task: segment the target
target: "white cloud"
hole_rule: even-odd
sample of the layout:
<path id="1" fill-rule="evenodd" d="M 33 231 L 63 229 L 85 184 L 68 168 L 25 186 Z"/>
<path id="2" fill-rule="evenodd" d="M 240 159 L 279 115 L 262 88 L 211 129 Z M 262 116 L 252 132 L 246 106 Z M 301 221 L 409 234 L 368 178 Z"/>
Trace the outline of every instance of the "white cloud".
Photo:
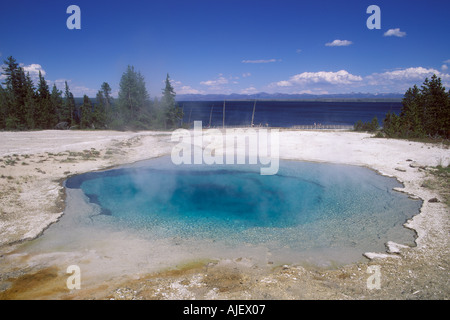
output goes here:
<path id="1" fill-rule="evenodd" d="M 201 81 L 200 84 L 208 86 L 217 86 L 225 84 L 229 83 L 228 82 L 228 80 L 222 76 L 219 76 L 217 79 L 213 80 Z"/>
<path id="2" fill-rule="evenodd" d="M 440 71 L 433 68 L 417 67 L 408 67 L 379 73 L 375 73 L 365 76 L 355 75 L 343 70 L 335 72 L 326 71 L 314 72 L 305 72 L 294 75 L 288 79 L 283 80 L 269 84 L 266 88 L 268 92 L 278 92 L 294 94 L 299 93 L 321 94 L 328 93 L 372 92 L 373 93 L 381 92 L 398 93 L 404 93 L 406 90 L 414 85 L 420 86 L 426 78 L 430 79 L 434 73 L 441 79 L 442 83 L 446 88 L 450 87 L 450 74 L 444 72 L 445 67 Z"/>
<path id="3" fill-rule="evenodd" d="M 410 68 L 394 70 L 395 71 L 389 71 L 382 73 L 375 73 L 366 77 L 370 85 L 375 85 L 386 84 L 386 82 L 404 81 L 408 82 L 417 81 L 423 81 L 426 77 L 430 78 L 434 73 L 439 77 L 443 75 L 437 70 L 430 68 L 429 69 L 421 67 L 410 67 Z"/>
<path id="4" fill-rule="evenodd" d="M 51 91 L 54 84 L 56 85 L 57 89 L 62 91 L 64 96 L 65 86 L 65 82 L 67 81 L 69 88 L 70 92 L 75 96 L 73 97 L 82 97 L 85 95 L 92 98 L 96 96 L 98 91 L 101 88 L 95 89 L 94 89 L 87 87 L 83 85 L 77 85 L 73 83 L 71 79 L 66 79 L 48 80 L 46 78 L 46 80 Z"/>
<path id="5" fill-rule="evenodd" d="M 293 85 L 293 83 L 289 81 L 285 80 L 283 80 L 276 83 L 276 85 L 280 87 L 289 87 Z"/>
<path id="6" fill-rule="evenodd" d="M 450 59 L 443 61 L 443 63 L 448 64 L 450 64 Z"/>
<path id="7" fill-rule="evenodd" d="M 50 89 L 50 91 L 54 84 L 55 84 L 58 90 L 64 91 L 65 87 L 65 81 L 68 81 L 69 88 L 72 93 L 75 97 L 81 97 L 84 95 L 91 97 L 95 97 L 99 89 L 94 89 L 87 87 L 83 85 L 79 85 L 73 84 L 72 80 L 66 79 L 59 79 L 53 80 L 45 79 Z M 33 63 L 26 65 L 23 63 L 19 63 L 19 66 L 23 68 L 25 74 L 29 73 L 31 79 L 37 86 L 39 79 L 39 73 L 40 71 L 42 76 L 46 76 L 46 72 L 40 64 Z M 0 82 L 6 77 L 3 75 L 0 76 Z"/>
<path id="8" fill-rule="evenodd" d="M 171 85 L 175 87 L 175 86 L 179 86 L 181 85 L 181 81 L 177 81 L 173 79 L 169 79 L 169 81 L 171 84 Z M 162 83 L 165 83 L 166 80 L 162 80 Z"/>
<path id="9" fill-rule="evenodd" d="M 449 87 L 450 83 L 450 75 L 441 72 L 433 68 L 415 67 L 405 68 L 392 71 L 388 71 L 383 73 L 374 73 L 364 78 L 364 81 L 367 85 L 376 87 L 386 92 L 403 92 L 414 85 L 420 86 L 426 78 L 430 79 L 433 74 L 440 78 L 445 87 Z"/>
<path id="10" fill-rule="evenodd" d="M 281 61 L 281 59 L 269 59 L 265 60 L 261 59 L 262 60 L 242 60 L 242 63 L 261 64 L 259 63 L 271 63 L 279 61 Z"/>
<path id="11" fill-rule="evenodd" d="M 203 94 L 204 92 L 200 90 L 195 89 L 189 86 L 182 86 L 175 92 L 178 94 Z"/>
<path id="12" fill-rule="evenodd" d="M 384 33 L 384 36 L 389 36 L 402 37 L 406 36 L 406 32 L 400 31 L 400 28 L 396 28 L 394 29 L 390 29 Z"/>
<path id="13" fill-rule="evenodd" d="M 71 80 L 63 79 L 58 79 L 53 81 L 51 80 L 45 80 L 48 82 L 49 86 L 49 87 L 53 87 L 53 84 L 55 84 L 57 88 L 58 89 L 64 91 L 65 89 L 65 84 L 66 80 L 69 86 L 69 90 L 71 85 Z"/>
<path id="14" fill-rule="evenodd" d="M 298 49 L 297 48 L 296 53 L 301 53 L 302 51 L 302 49 Z"/>
<path id="15" fill-rule="evenodd" d="M 251 86 L 253 87 L 247 87 L 249 88 L 242 89 L 240 93 L 243 94 L 253 94 L 258 93 L 258 91 L 255 87 Z"/>
<path id="16" fill-rule="evenodd" d="M 95 97 L 99 89 L 93 89 L 83 86 L 72 86 L 74 87 L 70 87 L 70 90 L 74 96 L 75 97 L 82 97 L 85 95 L 87 95 L 89 97 Z"/>
<path id="17" fill-rule="evenodd" d="M 445 64 L 444 63 L 441 67 L 441 70 L 444 71 L 448 70 L 448 66 Z"/>
<path id="18" fill-rule="evenodd" d="M 341 40 L 337 39 L 329 43 L 326 43 L 325 46 L 348 46 L 352 44 L 354 42 L 347 40 Z"/>
<path id="19" fill-rule="evenodd" d="M 195 89 L 188 85 L 185 85 L 180 81 L 172 79 L 170 79 L 170 81 L 175 90 L 176 94 L 203 94 L 204 92 L 205 91 Z"/>
<path id="20" fill-rule="evenodd" d="M 242 76 L 244 78 L 250 77 L 251 75 L 251 73 L 249 72 L 245 73 L 243 73 Z"/>
<path id="21" fill-rule="evenodd" d="M 6 76 L 3 74 L 4 68 L 5 67 L 7 66 L 5 64 L 1 64 L 3 65 L 0 65 L 0 85 L 4 85 L 3 84 L 4 79 L 6 79 Z"/>
<path id="22" fill-rule="evenodd" d="M 301 90 L 293 93 L 298 94 L 314 94 L 318 95 L 325 94 L 329 94 L 329 92 L 325 90 L 320 89 L 322 88 L 316 88 L 318 89 L 308 90 Z"/>
<path id="23" fill-rule="evenodd" d="M 33 79 L 33 76 L 38 76 L 40 71 L 43 77 L 44 76 L 47 74 L 40 64 L 35 64 L 25 65 L 21 63 L 19 65 L 22 67 L 26 75 L 27 72 L 31 74 L 30 75 Z"/>
<path id="24" fill-rule="evenodd" d="M 115 89 L 117 90 L 113 90 L 111 93 L 111 96 L 115 99 L 117 99 L 119 94 L 119 89 Z"/>
<path id="25" fill-rule="evenodd" d="M 328 72 L 324 71 L 316 72 L 305 72 L 292 76 L 289 80 L 285 80 L 277 82 L 276 85 L 280 87 L 284 87 L 313 84 L 322 83 L 334 85 L 344 85 L 353 83 L 361 81 L 362 77 L 348 73 L 346 70 L 341 70 L 337 72 Z"/>
<path id="26" fill-rule="evenodd" d="M 45 76 L 46 74 L 45 70 L 44 70 L 40 64 L 32 64 L 26 65 L 22 63 L 19 63 L 19 66 L 24 69 L 25 74 L 29 73 L 31 80 L 36 84 L 38 83 L 39 79 L 39 71 L 40 71 L 42 76 Z"/>
<path id="27" fill-rule="evenodd" d="M 53 85 L 56 85 L 57 89 L 62 91 L 64 97 L 65 86 L 65 82 L 67 81 L 69 88 L 70 92 L 72 93 L 74 97 L 82 97 L 85 95 L 92 98 L 96 96 L 97 93 L 100 88 L 96 89 L 94 89 L 87 87 L 83 85 L 77 85 L 73 83 L 71 79 L 65 79 L 49 80 L 45 79 L 50 89 L 51 92 Z"/>

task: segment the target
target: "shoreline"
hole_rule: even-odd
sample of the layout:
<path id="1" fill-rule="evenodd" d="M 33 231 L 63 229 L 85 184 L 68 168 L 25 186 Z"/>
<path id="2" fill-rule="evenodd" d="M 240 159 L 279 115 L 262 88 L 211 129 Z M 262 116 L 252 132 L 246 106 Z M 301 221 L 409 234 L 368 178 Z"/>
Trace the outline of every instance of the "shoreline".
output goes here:
<path id="1" fill-rule="evenodd" d="M 154 293 L 145 295 L 142 285 L 157 278 L 162 289 L 165 284 L 169 296 L 183 299 L 183 292 L 194 291 L 192 279 L 201 275 L 203 279 L 220 270 L 238 267 L 241 273 L 230 276 L 230 281 L 257 277 L 267 279 L 260 286 L 249 289 L 248 296 L 258 298 L 260 293 L 275 284 L 280 287 L 292 285 L 296 274 L 301 274 L 304 283 L 308 284 L 306 292 L 316 298 L 344 298 L 349 295 L 345 289 L 342 293 L 334 287 L 323 289 L 324 280 L 317 280 L 327 274 L 327 281 L 335 284 L 349 282 L 346 286 L 355 286 L 355 279 L 364 282 L 368 275 L 362 266 L 373 264 L 383 265 L 383 269 L 397 268 L 401 261 L 415 260 L 420 261 L 439 257 L 437 266 L 448 271 L 448 237 L 445 233 L 448 226 L 447 208 L 441 202 L 430 204 L 427 200 L 441 195 L 420 186 L 427 176 L 425 168 L 450 161 L 448 148 L 423 143 L 397 140 L 375 139 L 367 141 L 370 134 L 339 131 L 320 132 L 316 131 L 284 130 L 280 132 L 282 144 L 280 148 L 280 159 L 347 164 L 367 167 L 382 175 L 396 178 L 404 187 L 397 190 L 423 201 L 419 213 L 403 225 L 414 231 L 417 236 L 414 241 L 417 246 L 405 248 L 400 244 L 388 243 L 386 252 L 369 253 L 369 262 L 362 265 L 358 264 L 344 267 L 336 271 L 319 271 L 297 266 L 273 266 L 268 274 L 262 270 L 257 273 L 249 271 L 249 262 L 244 258 L 238 261 L 224 261 L 185 267 L 173 278 L 171 271 L 152 274 L 137 280 L 125 280 L 126 286 L 137 288 L 136 292 L 147 298 L 168 298 Z M 14 254 L 15 247 L 19 247 L 30 239 L 36 239 L 52 224 L 59 221 L 63 213 L 61 206 L 65 202 L 63 183 L 68 177 L 67 170 L 72 175 L 111 168 L 149 159 L 171 153 L 170 132 L 63 132 L 70 143 L 42 146 L 31 143 L 29 147 L 24 147 L 7 152 L 8 145 L 0 146 L 0 155 L 6 168 L 0 168 L 3 177 L 8 171 L 9 177 L 0 180 L 0 191 L 10 188 L 17 181 L 13 187 L 19 191 L 19 195 L 2 194 L 0 211 L 2 236 L 0 248 L 0 272 L 3 257 L 18 259 Z M 5 221 L 4 216 L 9 213 L 5 204 L 18 210 L 26 208 L 22 194 L 30 191 L 29 182 L 33 187 L 46 186 L 48 193 L 30 193 L 37 200 L 34 205 L 46 209 L 33 212 L 47 211 L 39 214 L 37 221 L 29 221 L 24 230 L 11 230 L 10 226 L 29 219 L 26 212 Z M 116 289 L 98 290 L 90 296 L 72 292 L 55 295 L 60 298 L 121 298 L 115 294 L 122 286 L 119 282 L 115 282 Z M 60 134 L 60 131 L 40 131 L 36 132 L 0 133 L 4 142 L 8 137 L 27 138 L 31 135 L 44 137 L 51 141 L 54 134 Z M 209 289 L 210 298 L 229 298 L 242 297 L 238 287 L 231 286 L 233 290 L 220 291 Z M 6 275 L 7 289 L 15 283 L 7 278 L 16 279 L 13 275 L 25 276 L 24 270 L 10 271 Z M 388 297 L 393 294 L 388 289 L 370 293 L 376 297 Z M 32 170 L 26 165 L 21 166 L 18 161 L 31 162 L 33 158 L 37 167 Z M 386 155 L 390 150 L 395 151 L 399 145 L 407 154 Z M 5 160 L 13 157 L 20 158 L 13 166 L 5 165 Z M 14 245 L 6 244 L 5 235 L 15 235 Z M 449 289 L 440 289 L 442 298 L 449 298 Z M 297 290 L 293 296 L 301 299 L 307 293 Z M 60 170 L 53 171 L 46 161 L 56 164 Z M 190 279 L 184 287 L 180 282 L 179 277 Z M 357 286 L 362 293 L 367 298 L 368 290 Z M 31 176 L 28 181 L 20 181 L 23 176 Z M 139 294 L 133 294 L 127 298 L 139 298 Z M 175 290 L 169 283 L 179 283 Z M 287 296 L 280 291 L 277 298 Z M 38 231 L 46 221 L 48 226 Z M 408 298 L 420 298 L 417 293 Z M 410 159 L 414 159 L 414 167 L 410 165 Z M 72 156 L 77 159 L 64 162 Z M 2 276 L 0 280 L 0 293 L 2 288 Z M 93 158 L 82 156 L 94 154 Z M 86 136 L 91 140 L 82 141 Z M 430 151 L 421 151 L 425 147 Z M 54 180 L 58 180 L 56 189 Z M 341 276 L 343 272 L 349 276 Z M 327 291 L 321 293 L 319 289 Z M 62 277 L 61 271 L 57 273 Z"/>

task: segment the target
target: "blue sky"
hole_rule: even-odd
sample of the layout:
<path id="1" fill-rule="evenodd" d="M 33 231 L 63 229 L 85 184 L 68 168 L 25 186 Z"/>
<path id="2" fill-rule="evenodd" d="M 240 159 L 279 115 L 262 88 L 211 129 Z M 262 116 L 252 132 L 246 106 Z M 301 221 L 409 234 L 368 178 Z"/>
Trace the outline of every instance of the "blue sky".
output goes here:
<path id="1" fill-rule="evenodd" d="M 160 96 L 166 74 L 169 73 L 177 94 L 196 93 L 253 93 L 257 92 L 306 93 L 338 93 L 361 92 L 377 93 L 396 92 L 402 93 L 413 84 L 419 84 L 434 73 L 438 74 L 446 87 L 450 87 L 450 18 L 450 1 L 380 1 L 376 0 L 334 1 L 195 0 L 171 1 L 80 1 L 29 1 L 17 0 L 1 4 L 0 19 L 0 57 L 2 61 L 11 55 L 35 78 L 40 69 L 50 84 L 56 83 L 60 89 L 66 80 L 75 96 L 89 95 L 93 98 L 103 82 L 109 82 L 114 93 L 118 93 L 120 77 L 128 65 L 132 65 L 143 74 L 151 97 Z M 81 10 L 81 30 L 69 30 L 66 25 L 68 5 L 77 4 Z M 366 13 L 368 5 L 377 5 L 381 10 L 381 29 L 367 29 L 366 22 L 370 15 Z"/>

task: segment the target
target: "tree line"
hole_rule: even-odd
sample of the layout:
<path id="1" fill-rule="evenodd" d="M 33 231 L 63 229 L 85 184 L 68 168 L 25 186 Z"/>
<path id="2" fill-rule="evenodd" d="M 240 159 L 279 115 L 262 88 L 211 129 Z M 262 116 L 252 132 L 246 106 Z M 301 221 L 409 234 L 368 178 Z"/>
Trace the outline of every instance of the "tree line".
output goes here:
<path id="1" fill-rule="evenodd" d="M 59 90 L 54 83 L 51 90 L 43 75 L 39 71 L 39 79 L 36 87 L 30 77 L 11 55 L 5 60 L 2 73 L 6 78 L 0 86 L 0 130 L 18 130 L 61 129 L 73 128 L 80 129 L 144 130 L 149 129 L 171 129 L 179 126 L 183 114 L 175 99 L 176 95 L 168 74 L 165 81 L 161 99 L 151 100 L 147 90 L 144 77 L 132 66 L 128 66 L 126 70 L 121 77 L 118 98 L 114 99 L 111 95 L 111 88 L 107 81 L 103 83 L 98 91 L 94 102 L 85 94 L 81 104 L 77 103 L 66 80 L 64 91 Z"/>
<path id="2" fill-rule="evenodd" d="M 440 78 L 434 75 L 430 79 L 426 78 L 420 89 L 415 85 L 407 90 L 402 100 L 402 107 L 399 115 L 390 111 L 385 117 L 383 121 L 383 127 L 377 136 L 382 136 L 394 138 L 404 138 L 408 139 L 425 138 L 439 138 L 450 139 L 450 90 L 447 92 Z M 372 121 L 365 123 L 358 121 L 353 128 L 357 131 L 375 131 L 379 129 L 378 121 L 375 117 Z"/>

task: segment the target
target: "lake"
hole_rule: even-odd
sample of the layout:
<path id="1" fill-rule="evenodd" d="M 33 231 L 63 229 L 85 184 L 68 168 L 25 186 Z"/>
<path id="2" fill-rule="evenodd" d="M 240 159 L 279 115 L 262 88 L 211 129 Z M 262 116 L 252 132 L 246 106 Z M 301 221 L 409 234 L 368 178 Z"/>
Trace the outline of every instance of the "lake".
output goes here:
<path id="1" fill-rule="evenodd" d="M 387 112 L 393 112 L 399 114 L 402 106 L 401 102 L 334 102 L 312 101 L 256 101 L 253 125 L 267 125 L 273 127 L 290 127 L 298 125 L 312 125 L 316 124 L 329 125 L 353 125 L 359 120 L 366 122 L 372 120 L 373 117 L 377 117 L 381 126 Z M 208 126 L 211 120 L 211 127 L 221 127 L 223 123 L 223 111 L 224 101 L 179 101 L 178 104 L 184 111 L 183 123 L 193 123 L 193 121 L 202 121 L 204 126 Z M 233 126 L 250 125 L 252 120 L 254 101 L 225 101 L 225 126 Z"/>

